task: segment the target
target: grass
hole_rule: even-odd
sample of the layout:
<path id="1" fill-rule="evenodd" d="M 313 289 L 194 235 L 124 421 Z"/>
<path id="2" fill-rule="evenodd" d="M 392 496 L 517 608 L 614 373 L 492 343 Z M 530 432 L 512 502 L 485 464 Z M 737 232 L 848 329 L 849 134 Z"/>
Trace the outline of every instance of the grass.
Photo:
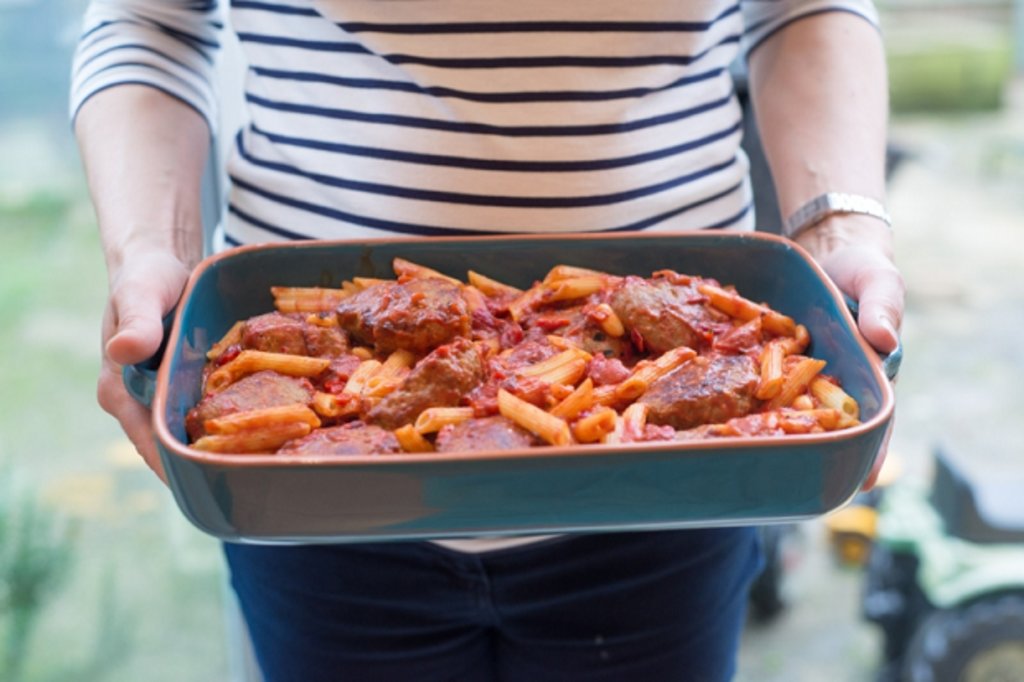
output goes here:
<path id="1" fill-rule="evenodd" d="M 99 359 L 99 326 L 106 293 L 106 278 L 96 226 L 82 185 L 66 191 L 46 190 L 0 201 L 0 251 L 3 255 L 0 279 L 0 354 L 0 458 L 22 490 L 30 491 L 55 514 L 74 523 L 77 531 L 67 583 L 42 605 L 18 682 L 53 682 L 73 679 L 79 682 L 205 682 L 228 679 L 221 610 L 222 572 L 217 543 L 186 524 L 168 493 L 138 460 L 114 421 L 96 406 L 94 391 Z M 0 633 L 9 625 L 0 621 Z"/>

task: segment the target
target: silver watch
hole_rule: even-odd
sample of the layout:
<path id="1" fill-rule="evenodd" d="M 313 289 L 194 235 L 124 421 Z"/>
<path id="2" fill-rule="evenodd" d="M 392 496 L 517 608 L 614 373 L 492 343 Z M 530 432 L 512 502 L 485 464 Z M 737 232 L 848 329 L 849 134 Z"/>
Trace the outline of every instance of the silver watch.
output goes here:
<path id="1" fill-rule="evenodd" d="M 785 237 L 795 240 L 802 233 L 830 216 L 837 214 L 859 214 L 871 216 L 882 220 L 886 225 L 891 227 L 891 220 L 884 206 L 878 201 L 872 198 L 860 195 L 835 192 L 828 192 L 812 199 L 798 209 L 784 222 L 782 232 Z"/>

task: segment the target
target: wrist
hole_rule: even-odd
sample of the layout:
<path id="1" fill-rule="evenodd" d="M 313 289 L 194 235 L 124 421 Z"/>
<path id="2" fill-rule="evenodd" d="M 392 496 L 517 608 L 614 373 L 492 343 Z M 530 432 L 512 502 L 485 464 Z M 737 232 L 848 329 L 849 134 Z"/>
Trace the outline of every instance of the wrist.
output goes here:
<path id="1" fill-rule="evenodd" d="M 840 248 L 853 246 L 874 248 L 891 260 L 893 256 L 893 236 L 892 229 L 886 221 L 874 216 L 854 213 L 842 213 L 831 215 L 804 231 L 796 237 L 796 241 L 814 256 L 819 259 Z"/>

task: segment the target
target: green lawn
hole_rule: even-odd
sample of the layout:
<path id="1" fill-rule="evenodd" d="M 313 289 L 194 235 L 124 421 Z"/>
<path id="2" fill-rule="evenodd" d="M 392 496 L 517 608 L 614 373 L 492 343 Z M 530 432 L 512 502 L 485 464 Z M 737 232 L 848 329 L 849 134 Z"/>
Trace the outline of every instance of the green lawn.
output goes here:
<path id="1" fill-rule="evenodd" d="M 20 677 L 23 682 L 172 682 L 208 682 L 227 679 L 221 596 L 223 576 L 217 544 L 185 523 L 169 494 L 140 462 L 116 425 L 94 402 L 95 378 L 99 362 L 99 323 L 105 298 L 106 280 L 97 234 L 83 186 L 31 193 L 27 197 L 0 199 L 0 354 L 0 463 L 5 485 L 14 489 L 3 508 L 37 502 L 58 521 L 54 536 L 66 529 L 72 555 L 65 579 L 45 593 Z M 9 650 L 13 615 L 4 605 L 4 586 L 0 583 L 0 666 Z M 0 667 L 0 678 L 13 682 L 8 673 Z M 45 538 L 36 532 L 37 545 Z"/>

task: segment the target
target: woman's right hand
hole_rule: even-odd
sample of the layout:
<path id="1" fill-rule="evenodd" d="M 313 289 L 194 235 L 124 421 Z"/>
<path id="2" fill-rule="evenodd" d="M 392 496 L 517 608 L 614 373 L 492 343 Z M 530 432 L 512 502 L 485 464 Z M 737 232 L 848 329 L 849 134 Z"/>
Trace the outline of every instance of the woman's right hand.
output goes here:
<path id="1" fill-rule="evenodd" d="M 126 253 L 118 268 L 111 272 L 109 297 L 102 324 L 102 362 L 97 390 L 99 405 L 118 420 L 122 428 L 148 466 L 166 483 L 166 477 L 157 451 L 150 410 L 136 401 L 127 391 L 122 380 L 122 366 L 144 361 L 158 352 L 163 336 L 163 319 L 178 301 L 189 274 L 187 266 L 170 252 L 156 249 L 137 253 Z"/>

